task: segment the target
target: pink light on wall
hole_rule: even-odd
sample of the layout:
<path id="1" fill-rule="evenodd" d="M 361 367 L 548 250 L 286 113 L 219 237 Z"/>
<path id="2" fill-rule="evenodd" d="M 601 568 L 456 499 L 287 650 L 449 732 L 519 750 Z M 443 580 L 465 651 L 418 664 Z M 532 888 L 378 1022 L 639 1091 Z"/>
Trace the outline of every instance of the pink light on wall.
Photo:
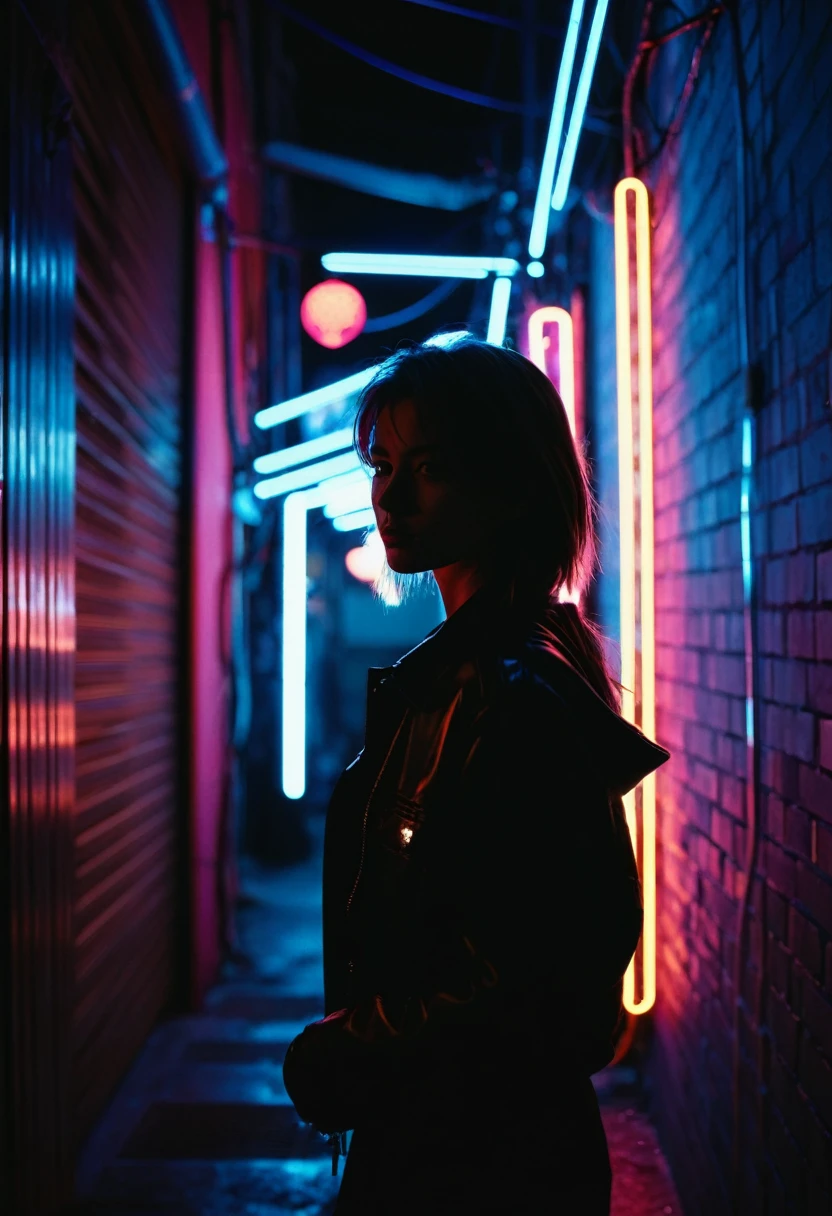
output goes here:
<path id="1" fill-rule="evenodd" d="M 338 349 L 356 338 L 363 330 L 367 317 L 366 303 L 360 292 L 350 284 L 337 279 L 329 279 L 314 286 L 306 293 L 301 304 L 301 322 L 306 333 L 322 346 L 331 349 Z"/>

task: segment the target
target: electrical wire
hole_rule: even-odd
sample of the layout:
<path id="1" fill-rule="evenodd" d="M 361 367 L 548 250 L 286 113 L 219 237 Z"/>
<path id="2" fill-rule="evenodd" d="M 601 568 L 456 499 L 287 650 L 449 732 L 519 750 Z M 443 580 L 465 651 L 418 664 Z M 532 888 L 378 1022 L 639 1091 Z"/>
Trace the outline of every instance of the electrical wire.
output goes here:
<path id="1" fill-rule="evenodd" d="M 334 46 L 364 63 L 387 73 L 403 81 L 460 101 L 510 114 L 521 115 L 528 111 L 522 103 L 500 99 L 445 83 L 412 71 L 373 53 L 332 31 L 281 0 L 270 0 L 271 4 L 292 21 Z M 535 105 L 533 113 L 541 115 L 545 112 L 544 107 Z"/>
<path id="2" fill-rule="evenodd" d="M 444 0 L 402 0 L 402 2 L 414 4 L 418 6 L 515 31 L 522 32 L 523 26 L 521 21 L 444 2 Z M 557 38 L 563 37 L 564 29 L 542 24 L 535 24 L 534 33 Z"/>
<path id="3" fill-rule="evenodd" d="M 417 301 L 410 305 L 397 311 L 379 317 L 368 319 L 362 332 L 367 333 L 375 333 L 406 324 L 419 318 L 449 297 L 460 285 L 463 280 L 457 279 L 450 279 L 440 283 L 437 287 Z"/>

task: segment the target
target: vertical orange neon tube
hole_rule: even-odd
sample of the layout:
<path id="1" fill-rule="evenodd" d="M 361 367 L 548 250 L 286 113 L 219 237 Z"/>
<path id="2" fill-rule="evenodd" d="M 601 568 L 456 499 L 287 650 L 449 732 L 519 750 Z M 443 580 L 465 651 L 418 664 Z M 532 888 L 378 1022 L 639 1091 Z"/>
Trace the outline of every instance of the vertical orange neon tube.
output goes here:
<path id="1" fill-rule="evenodd" d="M 640 492 L 639 529 L 639 619 L 641 639 L 641 729 L 652 739 L 655 735 L 655 649 L 652 388 L 652 332 L 649 199 L 645 185 L 632 176 L 617 183 L 614 201 L 617 371 L 618 393 L 621 617 L 621 653 L 622 715 L 635 724 L 636 712 L 635 682 L 637 649 L 636 582 L 635 484 L 638 475 Z M 656 997 L 656 801 L 655 774 L 647 775 L 642 784 L 642 820 L 640 866 L 644 906 L 641 999 L 636 999 L 635 960 L 631 961 L 624 982 L 624 1006 L 630 1013 L 641 1014 L 652 1008 Z M 638 470 L 636 470 L 633 437 L 634 406 L 631 295 L 631 254 L 628 196 L 633 195 L 635 206 L 635 252 L 637 323 L 637 397 L 639 432 Z M 635 790 L 624 797 L 628 825 L 637 857 L 639 848 Z"/>

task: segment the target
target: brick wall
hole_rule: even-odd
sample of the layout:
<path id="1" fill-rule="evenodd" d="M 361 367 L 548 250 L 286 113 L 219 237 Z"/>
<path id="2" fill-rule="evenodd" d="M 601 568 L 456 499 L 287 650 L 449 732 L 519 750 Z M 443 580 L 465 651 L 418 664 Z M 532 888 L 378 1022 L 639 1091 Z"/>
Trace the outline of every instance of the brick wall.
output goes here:
<path id="1" fill-rule="evenodd" d="M 743 0 L 740 6 L 750 142 L 748 163 L 751 356 L 763 366 L 763 402 L 757 425 L 755 551 L 759 559 L 760 839 L 744 965 L 742 1043 L 742 1213 L 832 1212 L 832 416 L 829 399 L 832 298 L 832 10 L 826 0 Z M 660 852 L 659 995 L 647 1075 L 661 1131 L 689 1216 L 716 1216 L 731 1209 L 732 1167 L 734 958 L 738 902 L 746 846 L 743 603 L 739 514 L 743 388 L 740 372 L 736 298 L 736 139 L 733 94 L 735 74 L 728 18 L 722 17 L 703 58 L 701 76 L 677 140 L 645 174 L 654 201 L 655 456 L 658 737 L 674 754 L 659 776 Z M 649 91 L 656 113 L 668 114 L 683 85 L 697 35 L 670 42 L 657 59 Z"/>

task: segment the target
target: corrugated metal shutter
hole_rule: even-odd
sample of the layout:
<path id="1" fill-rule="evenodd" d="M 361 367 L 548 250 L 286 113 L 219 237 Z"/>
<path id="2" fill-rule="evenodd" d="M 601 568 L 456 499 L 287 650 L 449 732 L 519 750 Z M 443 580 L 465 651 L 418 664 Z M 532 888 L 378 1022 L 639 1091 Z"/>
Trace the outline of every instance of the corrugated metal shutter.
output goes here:
<path id="1" fill-rule="evenodd" d="M 67 1020 L 72 984 L 70 960 L 73 773 L 73 559 L 74 411 L 72 361 L 73 250 L 69 144 L 66 138 L 66 94 L 35 35 L 30 14 L 13 3 L 0 8 L 0 555 L 0 1209 L 11 1216 L 36 1216 L 65 1209 L 72 1176 L 66 1096 L 69 1059 Z M 57 46 L 64 6 L 55 0 L 49 13 Z"/>
<path id="2" fill-rule="evenodd" d="M 128 21 L 129 4 L 117 3 L 79 5 L 73 54 L 76 113 L 75 181 L 78 262 L 76 331 L 77 431 L 77 770 L 75 832 L 75 943 L 74 1096 L 79 1137 L 84 1135 L 172 995 L 181 921 L 180 835 L 185 815 L 180 734 L 182 554 L 181 550 L 183 293 L 186 209 L 183 182 L 160 140 L 167 121 L 160 100 L 149 93 L 154 73 L 140 39 Z"/>

